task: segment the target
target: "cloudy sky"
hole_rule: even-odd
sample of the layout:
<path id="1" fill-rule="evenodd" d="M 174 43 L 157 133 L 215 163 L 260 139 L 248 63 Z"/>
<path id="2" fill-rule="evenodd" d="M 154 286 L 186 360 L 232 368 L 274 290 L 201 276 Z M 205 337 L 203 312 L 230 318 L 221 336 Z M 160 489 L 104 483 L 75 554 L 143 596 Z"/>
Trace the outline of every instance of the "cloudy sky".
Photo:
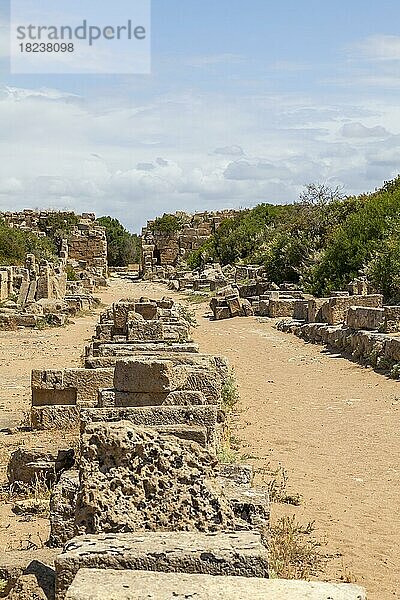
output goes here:
<path id="1" fill-rule="evenodd" d="M 152 0 L 152 75 L 57 75 L 9 75 L 7 55 L 7 15 L 3 13 L 0 23 L 0 69 L 0 211 L 30 207 L 70 209 L 114 215 L 131 229 L 138 231 L 145 221 L 165 212 L 251 206 L 263 201 L 282 203 L 294 201 L 305 184 L 315 181 L 344 186 L 346 192 L 354 193 L 371 190 L 400 171 L 400 4 L 391 0 L 338 0 L 329 4 L 318 0 L 201 0 Z"/>

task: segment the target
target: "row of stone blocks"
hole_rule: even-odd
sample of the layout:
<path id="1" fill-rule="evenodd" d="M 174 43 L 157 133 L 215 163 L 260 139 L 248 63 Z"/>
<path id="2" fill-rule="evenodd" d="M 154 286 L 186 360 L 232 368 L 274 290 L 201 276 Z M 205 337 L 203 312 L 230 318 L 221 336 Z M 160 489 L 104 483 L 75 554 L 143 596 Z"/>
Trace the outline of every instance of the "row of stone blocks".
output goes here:
<path id="1" fill-rule="evenodd" d="M 400 340 L 398 335 L 380 333 L 376 331 L 360 330 L 343 325 L 330 326 L 325 323 L 306 323 L 294 320 L 280 322 L 277 326 L 279 330 L 293 334 L 309 342 L 325 345 L 341 352 L 346 356 L 350 356 L 359 362 L 368 364 L 383 371 L 390 372 L 391 376 L 398 379 L 400 372 Z"/>
<path id="2" fill-rule="evenodd" d="M 56 560 L 56 600 L 104 597 L 118 599 L 187 597 L 197 586 L 204 598 L 231 598 L 234 586 L 229 578 L 234 577 L 242 594 L 250 595 L 263 589 L 267 594 L 268 558 L 263 539 L 269 520 L 268 495 L 264 489 L 252 488 L 252 469 L 242 465 L 221 466 L 216 457 L 216 447 L 219 442 L 219 423 L 224 420 L 222 405 L 223 386 L 230 373 L 224 358 L 188 352 L 159 352 L 148 348 L 126 357 L 119 341 L 111 339 L 108 344 L 121 350 L 113 367 L 106 369 L 87 369 L 37 373 L 32 378 L 36 393 L 34 410 L 43 412 L 50 409 L 60 413 L 71 408 L 77 410 L 80 423 L 80 455 L 77 469 L 58 470 L 51 500 L 51 546 L 67 544 Z M 73 391 L 73 404 L 37 405 L 43 401 L 65 391 L 67 384 Z M 310 589 L 305 583 L 304 596 L 290 594 L 287 598 L 307 598 Z M 112 387 L 97 387 L 108 377 L 112 377 Z M 120 592 L 112 585 L 117 579 L 120 583 Z M 218 593 L 218 577 L 223 577 Z M 355 600 L 358 596 L 354 594 L 347 597 Z M 345 599 L 344 594 L 332 597 Z M 97 338 L 98 348 L 103 344 Z"/>

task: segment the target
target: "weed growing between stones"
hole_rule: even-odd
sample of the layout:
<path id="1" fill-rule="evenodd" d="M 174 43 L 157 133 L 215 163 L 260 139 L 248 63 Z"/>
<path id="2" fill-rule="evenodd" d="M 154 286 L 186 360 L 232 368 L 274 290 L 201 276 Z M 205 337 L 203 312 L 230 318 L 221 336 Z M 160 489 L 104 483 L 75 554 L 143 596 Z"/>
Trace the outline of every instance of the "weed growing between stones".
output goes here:
<path id="1" fill-rule="evenodd" d="M 273 470 L 269 464 L 267 466 L 259 469 L 258 471 L 261 475 L 262 481 L 268 491 L 270 500 L 271 502 L 287 504 L 298 506 L 301 504 L 302 498 L 300 494 L 292 494 L 288 493 L 287 488 L 289 477 L 286 469 L 281 464 L 275 469 Z"/>
<path id="2" fill-rule="evenodd" d="M 302 525 L 296 521 L 295 514 L 291 517 L 285 516 L 278 520 L 276 524 L 269 529 L 266 533 L 269 550 L 270 572 L 271 578 L 295 579 L 308 580 L 313 576 L 316 576 L 323 571 L 327 561 L 326 557 L 321 551 L 323 543 L 319 541 L 312 535 L 314 531 L 314 522 Z"/>
<path id="3" fill-rule="evenodd" d="M 223 385 L 221 394 L 222 398 L 222 402 L 221 405 L 223 410 L 227 413 L 231 412 L 239 402 L 239 394 L 235 380 L 234 375 L 232 370 L 230 374 L 225 381 Z"/>
<path id="4" fill-rule="evenodd" d="M 22 515 L 34 515 L 48 517 L 50 509 L 50 501 L 51 491 L 44 479 L 37 477 L 35 482 L 31 484 L 15 483 L 10 486 L 5 486 L 0 493 L 0 500 L 7 502 L 12 504 L 12 510 L 15 514 Z"/>

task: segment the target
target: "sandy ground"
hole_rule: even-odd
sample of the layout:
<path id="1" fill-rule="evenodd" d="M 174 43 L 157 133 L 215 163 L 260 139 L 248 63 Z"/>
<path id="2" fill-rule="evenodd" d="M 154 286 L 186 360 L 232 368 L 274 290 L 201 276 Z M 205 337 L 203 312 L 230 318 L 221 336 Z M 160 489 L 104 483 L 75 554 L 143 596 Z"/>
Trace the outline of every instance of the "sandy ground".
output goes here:
<path id="1" fill-rule="evenodd" d="M 272 515 L 274 519 L 284 514 L 295 515 L 300 522 L 315 521 L 318 538 L 328 540 L 327 553 L 341 555 L 330 562 L 327 571 L 328 578 L 350 577 L 367 588 L 370 600 L 387 600 L 400 597 L 400 525 L 399 444 L 400 384 L 321 348 L 274 329 L 272 320 L 238 319 L 216 322 L 204 318 L 204 308 L 197 308 L 199 326 L 194 337 L 206 352 L 224 353 L 234 367 L 241 396 L 241 408 L 239 434 L 243 453 L 256 458 L 250 461 L 258 467 L 270 462 L 273 467 L 280 464 L 288 471 L 290 492 L 302 494 L 303 500 L 300 507 L 274 505 Z"/>
<path id="2" fill-rule="evenodd" d="M 272 321 L 250 318 L 213 322 L 206 318 L 206 305 L 195 306 L 199 326 L 193 333 L 203 352 L 226 354 L 234 368 L 241 393 L 240 417 L 237 434 L 241 441 L 241 452 L 254 466 L 281 465 L 288 471 L 290 492 L 302 494 L 301 507 L 273 505 L 272 518 L 276 519 L 284 514 L 295 515 L 301 523 L 315 520 L 318 538 L 328 540 L 327 552 L 336 556 L 329 564 L 325 578 L 339 580 L 342 576 L 354 580 L 366 587 L 372 600 L 400 599 L 400 502 L 398 425 L 400 413 L 400 388 L 398 383 L 289 335 L 275 331 Z M 80 366 L 83 347 L 90 338 L 98 316 L 97 311 L 62 329 L 0 333 L 0 428 L 15 426 L 29 408 L 31 368 Z M 25 548 L 31 539 L 39 548 L 47 534 L 47 521 L 43 519 L 24 520 L 12 514 L 10 504 L 2 502 L 0 506 L 0 551 Z M 59 434 L 17 433 L 10 436 L 0 432 L 0 464 L 3 480 L 8 453 L 22 443 L 31 446 L 46 445 L 50 438 L 66 443 Z M 101 296 L 105 305 L 123 297 L 143 295 L 157 297 L 170 294 L 164 287 L 152 284 L 132 284 L 116 280 Z"/>

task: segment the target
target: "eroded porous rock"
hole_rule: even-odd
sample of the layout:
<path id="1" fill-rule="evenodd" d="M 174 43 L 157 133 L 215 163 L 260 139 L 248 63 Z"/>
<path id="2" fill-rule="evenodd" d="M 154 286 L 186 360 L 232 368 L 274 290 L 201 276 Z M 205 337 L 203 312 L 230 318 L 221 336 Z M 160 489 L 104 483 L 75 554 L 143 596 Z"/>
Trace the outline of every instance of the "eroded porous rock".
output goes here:
<path id="1" fill-rule="evenodd" d="M 157 531 L 187 530 L 214 531 L 232 529 L 234 525 L 234 515 L 215 478 L 216 458 L 198 444 L 186 440 L 160 435 L 153 431 L 135 427 L 130 422 L 122 421 L 114 423 L 98 423 L 88 424 L 82 438 L 80 473 L 80 482 L 75 523 L 77 533 L 127 532 L 144 530 Z"/>
<path id="2" fill-rule="evenodd" d="M 32 574 L 25 574 L 20 577 L 8 596 L 7 595 L 8 600 L 48 600 L 47 596 L 42 588 L 38 583 L 36 576 Z"/>

